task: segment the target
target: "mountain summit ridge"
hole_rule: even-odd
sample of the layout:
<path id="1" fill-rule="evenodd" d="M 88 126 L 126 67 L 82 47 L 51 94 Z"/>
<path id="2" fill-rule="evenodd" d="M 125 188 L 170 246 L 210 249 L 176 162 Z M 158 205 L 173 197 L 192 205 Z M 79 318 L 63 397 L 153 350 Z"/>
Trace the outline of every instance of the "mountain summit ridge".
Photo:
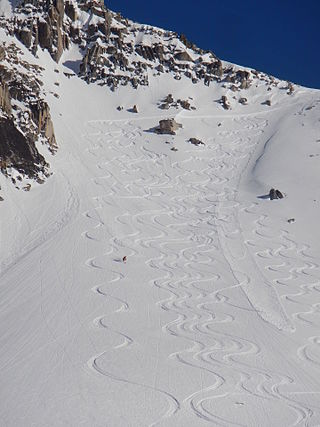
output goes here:
<path id="1" fill-rule="evenodd" d="M 258 71 L 233 65 L 220 60 L 213 52 L 203 50 L 191 43 L 182 35 L 148 25 L 137 24 L 107 9 L 102 1 L 96 0 L 24 0 L 19 2 L 12 2 L 12 12 L 0 17 L 0 26 L 11 39 L 11 47 L 16 37 L 36 58 L 40 49 L 48 52 L 56 63 L 62 62 L 70 71 L 64 73 L 73 79 L 77 76 L 87 82 L 109 87 L 112 91 L 127 85 L 136 89 L 140 86 L 148 86 L 151 75 L 155 77 L 167 74 L 176 80 L 190 79 L 193 84 L 216 85 L 221 86 L 235 98 L 235 94 L 239 93 L 239 102 L 244 104 L 248 101 L 245 93 L 251 86 L 266 85 L 269 90 L 280 87 L 282 83 L 275 78 Z M 8 126 L 8 119 L 20 135 L 19 140 L 24 140 L 26 159 L 14 153 L 14 148 L 8 146 L 8 141 L 2 152 L 1 170 L 6 174 L 10 168 L 16 169 L 30 177 L 44 178 L 43 173 L 47 174 L 48 164 L 38 152 L 35 143 L 40 138 L 54 151 L 57 147 L 49 106 L 45 99 L 45 94 L 41 88 L 41 68 L 30 65 L 27 70 L 14 73 L 16 63 L 23 64 L 19 47 L 14 48 L 15 54 L 11 56 L 9 46 L 5 43 L 1 49 L 2 55 L 0 96 L 2 100 L 2 115 L 7 120 L 2 120 L 0 125 L 3 129 Z M 224 108 L 229 109 L 229 102 L 225 95 L 221 99 L 221 104 Z M 290 95 L 295 87 L 287 82 L 285 87 Z M 43 166 L 30 167 L 30 160 L 36 165 Z M 29 119 L 28 132 L 25 121 Z M 27 86 L 30 79 L 35 83 Z M 16 89 L 20 84 L 19 95 Z M 7 136 L 2 139 L 7 142 Z M 28 161 L 29 166 L 23 166 Z"/>

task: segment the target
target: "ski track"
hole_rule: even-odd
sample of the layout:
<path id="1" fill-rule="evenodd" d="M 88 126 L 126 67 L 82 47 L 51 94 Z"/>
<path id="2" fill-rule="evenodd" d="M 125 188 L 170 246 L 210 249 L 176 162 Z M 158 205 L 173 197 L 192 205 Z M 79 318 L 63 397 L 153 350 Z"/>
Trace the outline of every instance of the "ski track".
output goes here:
<path id="1" fill-rule="evenodd" d="M 32 236 L 25 245 L 20 245 L 19 249 L 15 247 L 12 254 L 0 262 L 0 277 L 4 275 L 10 268 L 26 257 L 33 251 L 54 237 L 64 229 L 70 223 L 77 217 L 79 210 L 80 202 L 77 194 L 75 190 L 64 175 L 63 178 L 66 186 L 64 198 L 65 197 L 63 210 L 57 214 L 55 218 L 44 228 L 30 230 L 30 225 L 28 225 L 30 236 Z M 57 189 L 54 188 L 53 200 Z"/>
<path id="2" fill-rule="evenodd" d="M 257 138 L 261 137 L 269 121 L 258 115 L 232 117 L 235 129 L 230 132 L 222 130 L 202 148 L 186 148 L 178 162 L 153 148 L 136 120 L 118 121 L 91 121 L 88 125 L 88 133 L 83 137 L 92 144 L 86 151 L 98 161 L 92 183 L 97 193 L 91 198 L 95 207 L 82 213 L 88 221 L 88 228 L 82 231 L 83 238 L 98 243 L 104 242 L 106 249 L 102 255 L 98 250 L 83 262 L 94 274 L 97 269 L 105 269 L 105 257 L 113 258 L 115 264 L 114 271 L 106 270 L 109 277 L 107 292 L 102 284 L 93 285 L 92 291 L 103 298 L 114 300 L 119 306 L 115 311 L 120 315 L 131 310 L 130 303 L 117 295 L 115 285 L 120 286 L 126 275 L 120 272 L 122 252 L 132 259 L 146 248 L 157 254 L 145 260 L 145 269 L 155 271 L 157 278 L 150 279 L 150 285 L 166 292 L 168 296 L 158 301 L 158 308 L 175 315 L 175 319 L 162 326 L 163 333 L 183 340 L 186 349 L 168 354 L 168 358 L 189 369 L 196 369 L 216 380 L 208 387 L 204 387 L 181 399 L 171 391 L 143 382 L 138 382 L 109 372 L 100 365 L 109 350 L 93 355 L 87 365 L 98 374 L 115 381 L 154 391 L 167 400 L 167 409 L 160 419 L 153 421 L 150 426 L 165 425 L 168 420 L 184 411 L 211 425 L 224 426 L 240 426 L 247 425 L 216 413 L 212 404 L 220 399 L 232 398 L 233 393 L 260 400 L 264 405 L 279 404 L 294 417 L 291 427 L 312 425 L 314 410 L 299 401 L 299 388 L 295 388 L 295 379 L 285 373 L 272 371 L 258 364 L 251 364 L 248 358 L 258 356 L 264 351 L 261 344 L 243 336 L 226 333 L 222 326 L 237 322 L 238 313 L 248 312 L 284 332 L 306 327 L 310 334 L 305 344 L 297 348 L 297 357 L 307 363 L 320 367 L 320 336 L 316 335 L 319 325 L 320 304 L 310 303 L 320 291 L 320 270 L 307 245 L 296 241 L 286 229 L 276 230 L 258 202 L 247 206 L 237 199 L 241 177 L 255 151 Z M 108 315 L 103 313 L 91 321 L 95 327 L 109 329 L 122 339 L 122 343 L 115 346 L 113 350 L 134 352 L 135 342 L 126 332 L 107 322 Z M 273 310 L 267 312 L 255 292 L 253 280 L 262 276 L 262 287 L 265 297 L 271 301 Z M 119 224 L 126 232 L 111 238 L 100 212 L 104 210 L 111 212 L 107 222 Z M 126 199 L 137 203 L 136 213 L 126 212 L 112 217 L 112 206 L 125 206 Z M 239 215 L 253 216 L 254 228 L 249 239 L 242 230 Z M 204 127 L 210 125 L 210 117 L 196 117 Z M 231 273 L 226 277 L 218 271 L 222 263 Z M 164 163 L 170 166 L 168 173 L 161 174 Z M 247 269 L 256 272 L 253 278 L 246 273 Z M 237 304 L 238 294 L 246 303 Z M 290 393 L 282 391 L 290 386 Z M 200 161 L 203 167 L 196 169 Z"/>

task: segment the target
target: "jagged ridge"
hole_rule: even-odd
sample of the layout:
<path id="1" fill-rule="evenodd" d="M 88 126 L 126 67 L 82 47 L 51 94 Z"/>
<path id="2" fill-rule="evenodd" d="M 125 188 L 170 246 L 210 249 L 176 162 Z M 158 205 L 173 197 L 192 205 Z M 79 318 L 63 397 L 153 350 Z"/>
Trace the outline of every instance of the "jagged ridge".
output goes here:
<path id="1" fill-rule="evenodd" d="M 235 92 L 248 89 L 256 80 L 270 86 L 277 86 L 279 81 L 272 77 L 254 70 L 244 69 L 224 63 L 211 51 L 204 51 L 188 41 L 185 36 L 147 25 L 137 24 L 107 9 L 102 0 L 23 0 L 15 9 L 11 17 L 0 17 L 0 25 L 10 35 L 17 38 L 36 56 L 39 49 L 47 49 L 54 61 L 59 62 L 72 46 L 77 48 L 82 59 L 78 65 L 75 60 L 72 75 L 77 75 L 88 83 L 96 83 L 107 86 L 114 91 L 117 87 L 129 84 L 135 88 L 149 85 L 149 75 L 157 76 L 167 72 L 177 80 L 188 77 L 194 84 L 201 82 L 208 86 L 212 83 L 216 83 Z M 12 167 L 32 177 L 37 176 L 40 171 L 44 172 L 47 165 L 36 149 L 35 142 L 40 135 L 53 151 L 57 148 L 48 106 L 41 91 L 41 70 L 18 59 L 18 49 L 13 55 L 13 43 L 10 48 L 5 45 L 2 50 L 2 61 L 7 61 L 0 69 L 0 95 L 2 115 L 12 123 L 24 135 L 25 141 L 32 153 L 37 154 L 34 160 L 35 167 L 26 166 L 26 159 L 19 159 L 7 145 L 2 151 L 1 163 L 2 171 L 8 172 L 8 168 Z M 29 72 L 23 73 L 15 73 L 15 65 L 18 61 Z M 221 105 L 226 109 L 231 108 L 225 95 L 221 97 Z M 245 105 L 247 100 L 243 95 L 238 101 Z M 293 93 L 293 86 L 288 84 L 288 93 Z M 8 120 L 1 120 L 1 126 L 7 126 Z M 20 100 L 15 104 L 11 107 L 12 100 Z"/>

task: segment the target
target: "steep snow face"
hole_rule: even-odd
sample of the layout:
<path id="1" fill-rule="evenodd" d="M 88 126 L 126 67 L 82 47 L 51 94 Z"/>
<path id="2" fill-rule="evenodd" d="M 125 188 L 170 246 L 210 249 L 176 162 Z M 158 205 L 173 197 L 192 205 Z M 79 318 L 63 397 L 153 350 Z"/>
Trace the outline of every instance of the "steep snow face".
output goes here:
<path id="1" fill-rule="evenodd" d="M 20 4 L 20 0 L 0 0 L 0 16 L 6 16 L 8 17 L 12 15 L 12 12 L 15 7 Z"/>
<path id="2" fill-rule="evenodd" d="M 12 11 L 12 7 L 10 2 L 8 1 L 10 0 L 0 0 L 0 17 L 1 15 L 6 16 L 11 15 Z"/>
<path id="3" fill-rule="evenodd" d="M 185 426 L 320 426 L 319 334 L 320 250 L 318 230 L 320 133 L 320 91 L 290 86 L 285 82 L 257 79 L 248 88 L 235 91 L 227 80 L 206 85 L 183 76 L 177 81 L 175 72 L 148 74 L 149 86 L 122 86 L 111 92 L 108 87 L 86 82 L 63 64 L 67 61 L 79 62 L 78 44 L 65 52 L 57 65 L 47 51 L 39 49 L 37 59 L 17 41 L 26 61 L 41 67 L 42 94 L 50 107 L 59 149 L 53 157 L 45 144 L 36 147 L 50 162 L 53 175 L 42 184 L 32 182 L 28 192 L 19 191 L 4 175 L 0 175 L 1 194 L 0 249 L 0 364 L 1 368 L 0 407 L 1 424 L 10 427 L 33 426 Z M 180 125 L 170 134 L 159 134 L 153 130 L 165 119 L 173 119 Z M 272 187 L 280 190 L 285 198 L 271 201 L 267 195 Z"/>

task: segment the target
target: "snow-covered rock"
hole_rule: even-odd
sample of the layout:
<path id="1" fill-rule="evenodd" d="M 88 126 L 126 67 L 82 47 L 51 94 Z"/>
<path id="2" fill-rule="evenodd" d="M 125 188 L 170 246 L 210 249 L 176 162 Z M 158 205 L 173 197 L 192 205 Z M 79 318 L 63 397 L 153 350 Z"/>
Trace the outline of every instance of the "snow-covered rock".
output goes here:
<path id="1" fill-rule="evenodd" d="M 182 35 L 130 21 L 106 9 L 100 1 L 29 1 L 16 6 L 12 14 L 1 20 L 0 39 L 0 216 L 0 421 L 2 427 L 43 426 L 70 427 L 131 426 L 193 427 L 212 426 L 320 426 L 319 335 L 320 245 L 319 224 L 320 91 L 307 89 L 247 68 L 228 63 L 193 45 Z M 280 189 L 284 197 L 270 201 L 269 188 Z M 170 134 L 154 131 L 159 122 Z"/>

